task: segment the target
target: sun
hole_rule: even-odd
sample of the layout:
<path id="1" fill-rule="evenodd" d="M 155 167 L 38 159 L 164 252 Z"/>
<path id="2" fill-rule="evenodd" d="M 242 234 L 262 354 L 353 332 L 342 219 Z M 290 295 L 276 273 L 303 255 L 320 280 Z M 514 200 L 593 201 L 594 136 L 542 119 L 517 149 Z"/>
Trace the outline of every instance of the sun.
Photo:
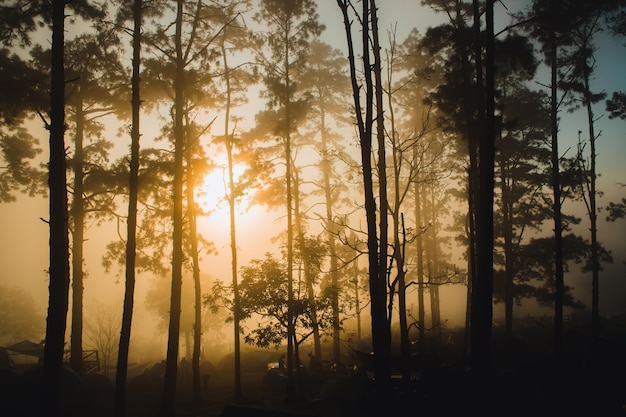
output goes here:
<path id="1" fill-rule="evenodd" d="M 231 222 L 230 209 L 227 198 L 229 190 L 228 181 L 228 170 L 224 168 L 217 168 L 204 176 L 196 188 L 194 196 L 203 213 L 197 217 L 197 232 L 212 243 L 211 250 L 205 254 L 203 267 L 214 277 L 228 280 L 232 273 L 230 269 L 235 261 L 242 265 L 253 259 L 261 259 L 267 251 L 273 250 L 274 244 L 272 237 L 276 235 L 278 224 L 273 213 L 269 212 L 265 206 L 258 204 L 252 204 L 252 197 L 248 195 L 240 196 L 237 200 L 234 213 L 234 229 L 231 229 Z M 243 180 L 247 165 L 243 162 L 234 166 L 233 173 L 235 185 Z M 233 252 L 233 242 L 235 247 Z"/>
<path id="2" fill-rule="evenodd" d="M 229 190 L 228 171 L 227 167 L 218 167 L 205 175 L 201 184 L 196 189 L 194 197 L 197 203 L 200 207 L 212 221 L 225 222 L 227 225 L 229 221 L 230 211 L 228 200 Z M 245 170 L 245 164 L 235 164 L 233 167 L 233 179 L 236 185 Z M 247 202 L 238 200 L 236 210 L 240 211 L 242 206 L 246 206 Z"/>

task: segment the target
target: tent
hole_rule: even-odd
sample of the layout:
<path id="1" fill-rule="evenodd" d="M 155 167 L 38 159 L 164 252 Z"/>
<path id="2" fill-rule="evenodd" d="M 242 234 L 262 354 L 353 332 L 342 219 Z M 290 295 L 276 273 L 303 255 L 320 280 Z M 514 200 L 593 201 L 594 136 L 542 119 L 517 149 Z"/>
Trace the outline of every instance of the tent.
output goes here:
<path id="1" fill-rule="evenodd" d="M 44 352 L 44 346 L 43 341 L 39 344 L 27 340 L 23 340 L 7 347 L 1 348 L 6 352 L 8 361 L 8 366 L 10 368 L 23 370 L 39 364 L 43 362 Z M 7 363 L 4 363 L 6 369 Z"/>
<path id="2" fill-rule="evenodd" d="M 44 347 L 43 342 L 38 344 L 27 340 L 22 340 L 22 341 L 6 347 L 5 348 L 9 353 L 26 355 L 36 357 L 43 360 L 44 352 Z"/>

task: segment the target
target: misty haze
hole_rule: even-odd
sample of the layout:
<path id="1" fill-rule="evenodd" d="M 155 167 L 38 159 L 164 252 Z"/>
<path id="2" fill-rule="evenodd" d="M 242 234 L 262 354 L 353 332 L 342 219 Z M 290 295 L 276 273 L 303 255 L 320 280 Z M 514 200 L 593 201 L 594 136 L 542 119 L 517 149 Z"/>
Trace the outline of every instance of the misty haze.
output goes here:
<path id="1" fill-rule="evenodd" d="M 0 205 L 3 232 L 0 261 L 0 415 L 23 417 L 351 416 L 424 415 L 624 415 L 626 408 L 626 259 L 622 243 L 626 232 L 626 5 L 617 0 L 500 0 L 354 0 L 40 1 L 8 0 L 0 4 Z"/>

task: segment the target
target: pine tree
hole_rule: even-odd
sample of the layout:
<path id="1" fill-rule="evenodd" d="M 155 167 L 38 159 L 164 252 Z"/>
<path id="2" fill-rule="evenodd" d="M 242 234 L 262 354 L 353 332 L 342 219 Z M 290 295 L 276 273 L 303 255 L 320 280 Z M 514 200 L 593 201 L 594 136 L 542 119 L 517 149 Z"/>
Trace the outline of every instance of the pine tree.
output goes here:
<path id="1" fill-rule="evenodd" d="M 126 393 L 128 362 L 134 303 L 136 271 L 137 219 L 139 176 L 140 120 L 141 95 L 140 70 L 141 60 L 142 0 L 134 0 L 132 7 L 133 24 L 132 39 L 131 114 L 131 151 L 129 169 L 129 190 L 125 268 L 125 289 L 115 382 L 115 396 L 114 409 L 115 417 L 124 417 L 126 413 Z"/>

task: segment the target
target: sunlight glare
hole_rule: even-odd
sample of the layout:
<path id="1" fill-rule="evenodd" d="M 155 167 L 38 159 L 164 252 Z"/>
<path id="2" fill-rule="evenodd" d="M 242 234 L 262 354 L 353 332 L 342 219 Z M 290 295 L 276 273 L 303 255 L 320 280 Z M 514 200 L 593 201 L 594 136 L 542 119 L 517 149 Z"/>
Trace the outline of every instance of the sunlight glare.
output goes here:
<path id="1" fill-rule="evenodd" d="M 196 201 L 204 212 L 211 218 L 218 217 L 222 220 L 228 221 L 229 216 L 228 193 L 229 195 L 228 172 L 227 167 L 219 167 L 205 175 L 202 183 L 196 190 Z M 235 164 L 233 167 L 233 177 L 236 185 L 245 170 L 245 164 Z M 240 198 L 237 202 L 237 210 L 242 204 Z"/>

